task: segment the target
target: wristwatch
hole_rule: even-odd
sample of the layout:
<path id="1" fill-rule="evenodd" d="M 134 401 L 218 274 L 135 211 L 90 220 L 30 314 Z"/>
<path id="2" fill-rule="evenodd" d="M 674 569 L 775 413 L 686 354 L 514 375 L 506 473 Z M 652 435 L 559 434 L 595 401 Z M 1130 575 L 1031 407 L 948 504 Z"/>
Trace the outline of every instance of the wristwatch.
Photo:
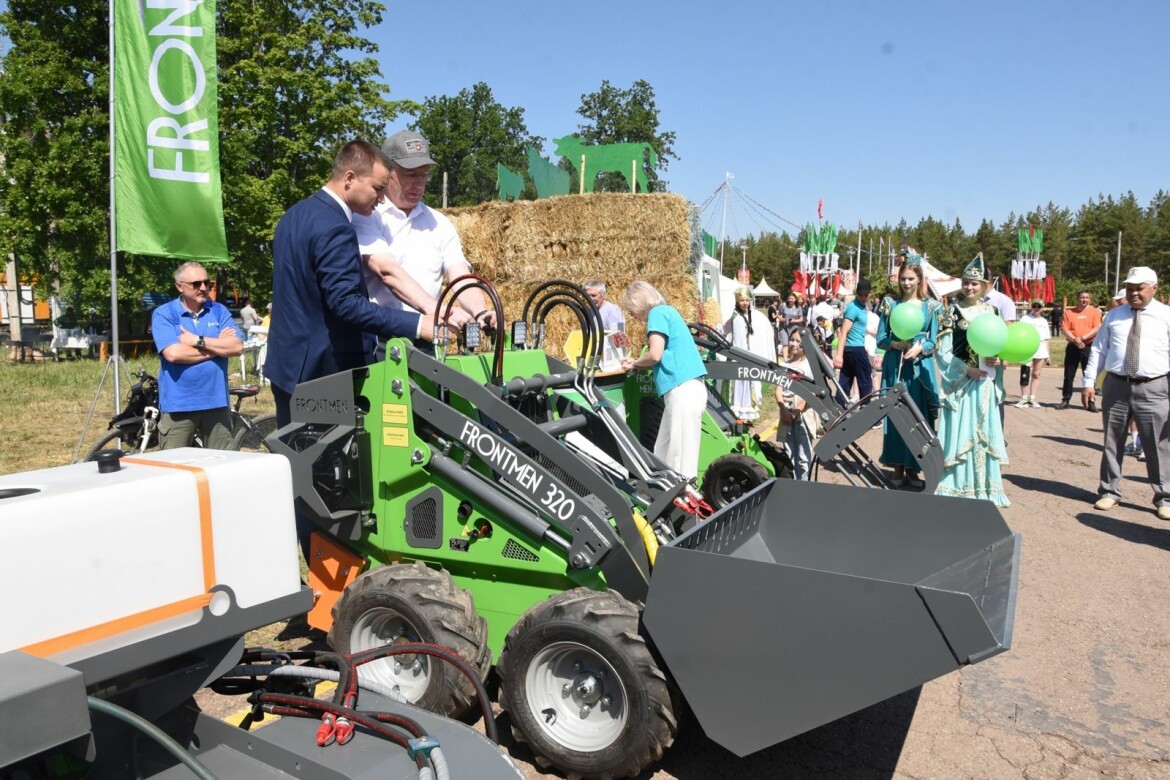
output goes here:
<path id="1" fill-rule="evenodd" d="M 205 349 L 205 339 L 203 336 L 199 336 L 195 346 L 199 349 Z"/>

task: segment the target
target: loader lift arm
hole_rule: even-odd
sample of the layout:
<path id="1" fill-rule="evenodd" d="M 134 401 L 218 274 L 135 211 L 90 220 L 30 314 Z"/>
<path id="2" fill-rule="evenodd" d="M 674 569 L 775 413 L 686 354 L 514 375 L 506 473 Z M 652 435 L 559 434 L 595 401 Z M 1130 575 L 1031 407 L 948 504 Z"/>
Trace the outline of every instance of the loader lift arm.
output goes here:
<path id="1" fill-rule="evenodd" d="M 669 494 L 667 504 L 686 489 L 686 480 L 640 445 L 621 416 L 597 388 L 594 379 L 600 364 L 605 334 L 598 309 L 583 287 L 565 280 L 556 279 L 540 284 L 530 295 L 525 304 L 522 316 L 530 332 L 537 334 L 538 345 L 543 342 L 546 317 L 558 305 L 567 308 L 575 315 L 582 332 L 582 354 L 578 361 L 577 376 L 572 386 L 585 400 L 593 413 L 612 439 L 619 458 L 639 490 L 654 495 Z M 550 364 L 556 360 L 550 357 Z"/>
<path id="2" fill-rule="evenodd" d="M 942 452 L 936 436 L 902 383 L 878 391 L 870 397 L 867 405 L 844 405 L 843 397 L 832 376 L 832 367 L 819 349 L 809 352 L 810 376 L 783 366 L 731 345 L 722 334 L 701 323 L 692 323 L 690 327 L 697 346 L 708 353 L 705 363 L 709 376 L 714 379 L 759 381 L 779 386 L 801 398 L 818 416 L 826 432 L 814 449 L 814 458 L 822 465 L 837 463 L 840 472 L 852 485 L 885 488 L 892 486 L 878 465 L 857 443 L 864 433 L 886 419 L 901 436 L 918 463 L 923 476 L 924 492 L 933 493 L 943 473 Z M 812 344 L 812 338 L 805 328 L 801 328 L 802 341 Z"/>
<path id="3" fill-rule="evenodd" d="M 434 429 L 470 448 L 468 436 L 490 437 L 491 447 L 504 447 L 519 462 L 529 465 L 546 480 L 543 485 L 552 485 L 574 501 L 577 515 L 569 521 L 559 521 L 571 535 L 569 561 L 576 569 L 599 565 L 611 586 L 633 601 L 644 600 L 650 569 L 650 564 L 635 523 L 630 505 L 608 480 L 592 469 L 581 469 L 582 461 L 567 450 L 548 430 L 524 416 L 506 401 L 506 387 L 486 386 L 411 347 L 407 347 L 407 358 L 409 370 L 460 396 L 478 409 L 481 420 L 490 419 L 495 425 L 476 423 L 437 398 L 412 389 L 412 402 L 419 404 L 415 409 Z M 537 460 L 526 455 L 519 447 L 519 443 L 575 479 L 609 511 L 617 526 L 617 534 L 603 516 L 591 508 L 586 500 L 554 475 Z M 506 471 L 481 458 L 504 480 L 515 487 L 515 481 Z M 495 426 L 507 429 L 515 443 L 495 430 Z M 529 493 L 528 499 L 539 506 L 543 502 Z"/>

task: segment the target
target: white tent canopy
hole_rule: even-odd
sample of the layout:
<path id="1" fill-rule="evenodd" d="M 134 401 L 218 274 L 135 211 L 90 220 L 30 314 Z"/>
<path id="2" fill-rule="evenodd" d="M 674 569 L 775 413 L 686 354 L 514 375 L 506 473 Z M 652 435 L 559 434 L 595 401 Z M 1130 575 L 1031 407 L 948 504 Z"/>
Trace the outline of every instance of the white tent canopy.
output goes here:
<path id="1" fill-rule="evenodd" d="M 922 262 L 922 267 L 925 273 L 928 285 L 936 298 L 940 299 L 944 296 L 958 291 L 962 285 L 961 280 L 942 272 L 931 264 L 924 258 Z"/>
<path id="2" fill-rule="evenodd" d="M 754 288 L 753 293 L 756 297 L 779 297 L 781 294 L 767 285 L 766 278 L 762 278 L 760 284 Z"/>

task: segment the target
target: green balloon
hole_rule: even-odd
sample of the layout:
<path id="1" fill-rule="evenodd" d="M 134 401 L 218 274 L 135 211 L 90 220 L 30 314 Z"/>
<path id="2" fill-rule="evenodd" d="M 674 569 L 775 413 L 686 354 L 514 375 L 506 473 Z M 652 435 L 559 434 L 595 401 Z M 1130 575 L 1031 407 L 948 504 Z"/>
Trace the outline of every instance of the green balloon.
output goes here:
<path id="1" fill-rule="evenodd" d="M 924 317 L 921 303 L 907 301 L 899 304 L 892 309 L 890 316 L 890 328 L 899 341 L 909 341 L 922 330 L 924 323 Z"/>
<path id="2" fill-rule="evenodd" d="M 1016 322 L 1007 327 L 1007 341 L 998 356 L 1005 361 L 1010 362 L 1024 363 L 1030 361 L 1039 349 L 1040 343 L 1040 335 L 1036 329 L 1023 322 Z"/>
<path id="3" fill-rule="evenodd" d="M 1008 334 L 1007 327 L 1002 318 L 997 314 L 988 312 L 980 315 L 969 323 L 967 331 L 968 343 L 975 353 L 983 357 L 993 357 L 998 355 L 1006 343 Z"/>

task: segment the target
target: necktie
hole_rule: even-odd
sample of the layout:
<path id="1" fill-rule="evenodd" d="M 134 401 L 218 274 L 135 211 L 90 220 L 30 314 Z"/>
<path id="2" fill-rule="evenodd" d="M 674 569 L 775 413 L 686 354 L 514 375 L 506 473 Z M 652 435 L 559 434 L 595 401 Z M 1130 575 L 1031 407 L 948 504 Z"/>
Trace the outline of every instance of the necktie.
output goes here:
<path id="1" fill-rule="evenodd" d="M 1140 333 L 1140 310 L 1133 310 L 1134 317 L 1131 329 L 1127 338 L 1125 359 L 1124 360 L 1124 370 L 1126 375 L 1130 377 L 1136 377 L 1139 367 Z"/>

